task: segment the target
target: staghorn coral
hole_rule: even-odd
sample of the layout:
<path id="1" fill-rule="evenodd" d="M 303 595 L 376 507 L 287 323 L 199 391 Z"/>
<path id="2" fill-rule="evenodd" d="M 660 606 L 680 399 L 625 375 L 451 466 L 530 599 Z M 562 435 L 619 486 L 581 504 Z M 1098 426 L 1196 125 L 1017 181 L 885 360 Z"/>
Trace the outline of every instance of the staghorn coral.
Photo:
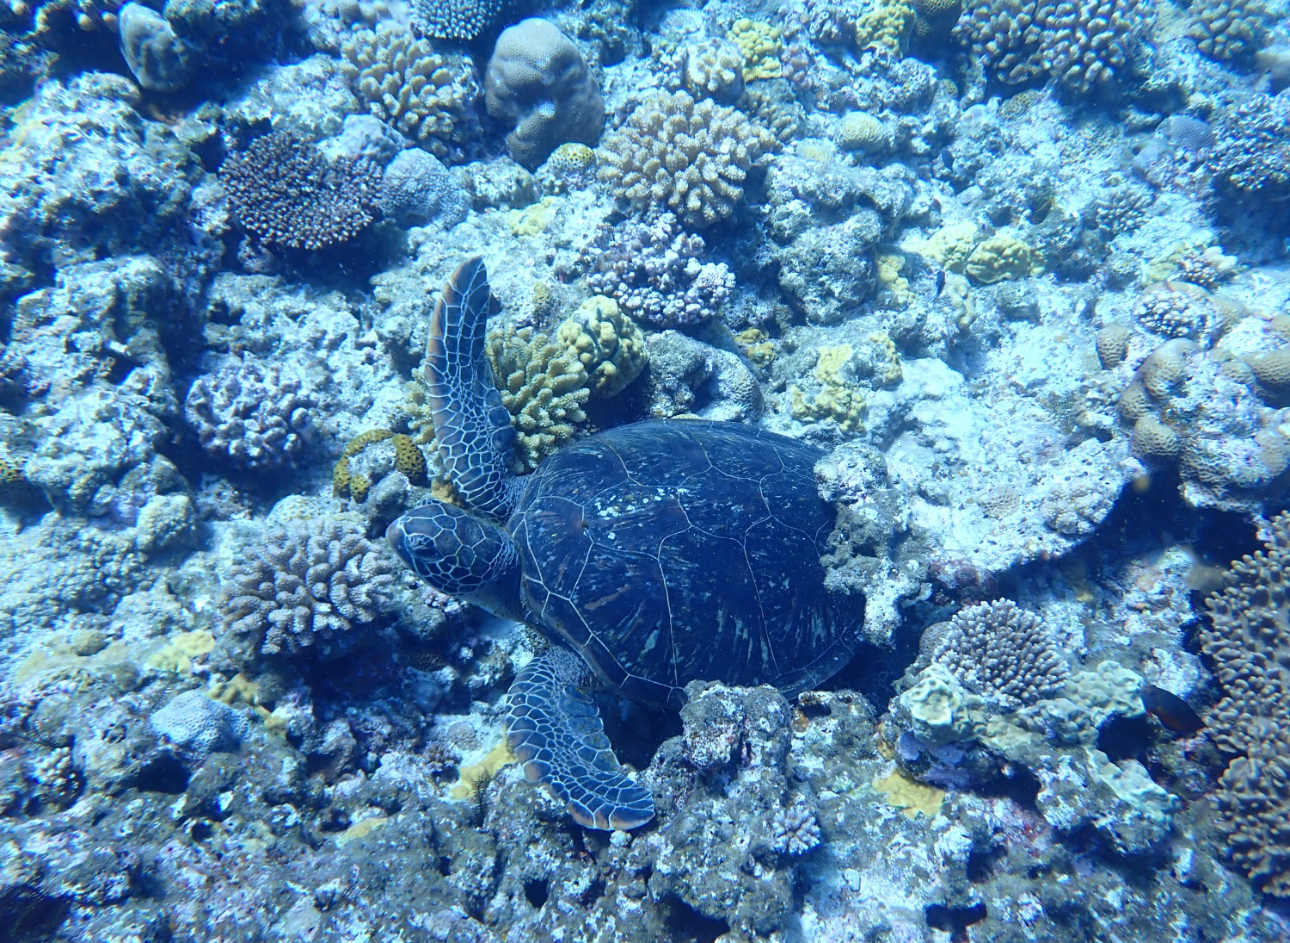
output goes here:
<path id="1" fill-rule="evenodd" d="M 588 289 L 614 299 L 628 316 L 658 327 L 695 326 L 712 319 L 734 290 L 734 275 L 724 263 L 702 261 L 707 246 L 700 235 L 683 232 L 674 214 L 664 213 L 648 223 L 632 220 L 615 225 L 601 225 L 590 243 L 581 250 L 578 263 L 585 269 Z"/>
<path id="2" fill-rule="evenodd" d="M 368 160 L 342 157 L 330 165 L 315 147 L 290 132 L 278 130 L 257 139 L 225 160 L 218 175 L 228 195 L 232 219 L 238 226 L 267 244 L 289 248 L 312 250 L 347 242 L 365 229 L 374 219 L 370 211 L 380 180 L 380 170 Z"/>
<path id="3" fill-rule="evenodd" d="M 970 606 L 956 614 L 933 652 L 933 660 L 945 666 L 968 690 L 979 694 L 1005 709 L 1016 709 L 1052 695 L 1064 685 L 1069 675 L 1069 667 L 1062 658 L 1049 629 L 1039 616 L 1020 608 L 1009 599 Z"/>
<path id="4" fill-rule="evenodd" d="M 1114 81 L 1128 71 L 1145 46 L 1155 10 L 1148 0 L 972 0 L 965 5 L 953 33 L 1006 84 L 1025 84 L 1047 73 L 1065 88 L 1084 93 Z"/>
<path id="5" fill-rule="evenodd" d="M 749 172 L 777 143 L 771 134 L 742 113 L 706 99 L 698 102 L 686 91 L 673 93 L 655 92 L 642 100 L 619 128 L 605 139 L 599 153 L 601 178 L 644 214 L 670 209 L 689 228 L 703 228 L 729 216 L 743 197 L 743 185 Z"/>
<path id="6" fill-rule="evenodd" d="M 232 633 L 248 640 L 254 651 L 270 654 L 296 655 L 309 650 L 324 650 L 358 626 L 374 623 L 390 609 L 397 568 L 382 546 L 365 539 L 362 523 L 343 515 L 271 526 L 258 547 L 246 547 L 230 569 L 219 605 Z"/>
<path id="7" fill-rule="evenodd" d="M 579 358 L 577 348 L 554 343 L 546 334 L 508 324 L 489 331 L 486 342 L 486 354 L 503 403 L 511 415 L 516 432 L 514 469 L 518 474 L 532 471 L 548 456 L 576 437 L 586 417 L 583 407 L 590 395 L 587 372 Z"/>
<path id="8" fill-rule="evenodd" d="M 1259 0 L 1200 0 L 1187 7 L 1194 17 L 1185 34 L 1195 40 L 1200 51 L 1211 58 L 1224 61 L 1250 57 L 1266 43 L 1269 17 Z"/>
<path id="9" fill-rule="evenodd" d="M 604 120 L 604 105 L 597 82 L 573 42 L 552 23 L 540 18 L 527 18 L 501 32 L 486 69 L 485 86 L 486 104 L 489 115 L 511 128 L 506 138 L 509 154 L 518 163 L 532 171 L 561 144 L 572 142 L 593 145 L 599 140 Z"/>
<path id="10" fill-rule="evenodd" d="M 1234 562 L 1225 577 L 1226 585 L 1205 600 L 1211 617 L 1200 633 L 1202 651 L 1210 659 L 1224 697 L 1209 710 L 1206 719 L 1210 737 L 1223 753 L 1234 757 L 1219 782 L 1216 804 L 1229 855 L 1264 892 L 1283 897 L 1290 896 L 1290 840 L 1283 827 L 1290 810 L 1290 679 L 1284 666 L 1290 659 L 1290 630 L 1286 629 L 1290 606 L 1290 514 L 1282 513 L 1271 520 L 1264 535 L 1265 549 Z"/>
<path id="11" fill-rule="evenodd" d="M 230 359 L 217 372 L 197 378 L 185 399 L 185 418 L 207 453 L 245 469 L 262 470 L 286 466 L 303 450 L 311 409 L 318 404 L 303 385 L 301 378 L 274 363 L 268 363 L 248 355 Z"/>
<path id="12" fill-rule="evenodd" d="M 416 140 L 440 158 L 458 157 L 463 147 L 479 130 L 477 108 L 481 88 L 469 57 L 438 52 L 426 40 L 416 38 L 406 26 L 388 19 L 373 29 L 357 29 L 341 47 L 343 69 L 359 97 L 366 100 L 372 115 L 391 124 L 409 138 Z"/>

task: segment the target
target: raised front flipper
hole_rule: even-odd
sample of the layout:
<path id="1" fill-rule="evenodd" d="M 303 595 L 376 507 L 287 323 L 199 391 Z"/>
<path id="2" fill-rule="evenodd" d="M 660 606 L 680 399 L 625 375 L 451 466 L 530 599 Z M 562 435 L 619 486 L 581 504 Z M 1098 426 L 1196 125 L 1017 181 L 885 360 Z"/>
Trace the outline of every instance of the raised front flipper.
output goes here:
<path id="1" fill-rule="evenodd" d="M 485 340 L 491 292 L 482 258 L 475 257 L 463 262 L 446 282 L 432 318 L 424 368 L 436 444 L 447 475 L 469 508 L 503 524 L 509 516 L 514 498 L 513 477 L 510 470 L 514 434 L 509 414 L 502 404 L 485 353 Z"/>
<path id="2" fill-rule="evenodd" d="M 507 723 L 509 744 L 521 761 L 528 781 L 547 785 L 567 807 L 575 821 L 587 828 L 628 830 L 648 823 L 655 815 L 652 797 L 646 789 L 626 776 L 613 753 L 596 706 L 581 685 L 590 677 L 583 663 L 569 651 L 553 649 L 536 658 L 518 674 L 510 690 Z"/>

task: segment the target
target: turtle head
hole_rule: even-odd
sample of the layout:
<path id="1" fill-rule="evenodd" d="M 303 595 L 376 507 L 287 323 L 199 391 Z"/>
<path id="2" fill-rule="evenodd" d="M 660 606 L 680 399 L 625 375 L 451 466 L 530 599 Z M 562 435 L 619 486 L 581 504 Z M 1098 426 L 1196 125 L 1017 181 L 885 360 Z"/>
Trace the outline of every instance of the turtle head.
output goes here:
<path id="1" fill-rule="evenodd" d="M 435 502 L 408 511 L 388 526 L 386 533 L 387 539 L 397 554 L 411 569 L 437 589 L 456 598 L 476 604 L 498 616 L 522 621 L 524 617 L 520 597 L 520 569 L 517 551 L 510 537 L 500 528 L 452 505 Z"/>

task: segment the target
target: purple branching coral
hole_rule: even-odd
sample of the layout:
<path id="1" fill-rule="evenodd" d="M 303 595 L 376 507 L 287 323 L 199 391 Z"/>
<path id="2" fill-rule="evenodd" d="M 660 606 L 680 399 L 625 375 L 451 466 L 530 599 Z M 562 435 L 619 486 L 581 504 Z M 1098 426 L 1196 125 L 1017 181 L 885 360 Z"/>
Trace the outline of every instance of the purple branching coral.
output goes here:
<path id="1" fill-rule="evenodd" d="M 683 231 L 674 215 L 666 212 L 648 223 L 630 220 L 616 226 L 601 226 L 591 244 L 583 248 L 579 262 L 587 271 L 587 287 L 594 293 L 612 297 L 629 316 L 657 327 L 695 326 L 712 319 L 734 290 L 735 278 L 725 263 L 701 261 L 707 245 L 699 235 Z"/>
<path id="2" fill-rule="evenodd" d="M 214 373 L 199 377 L 190 390 L 185 400 L 185 416 L 203 448 L 211 455 L 246 470 L 260 470 L 284 466 L 299 454 L 304 446 L 310 411 L 316 404 L 299 377 L 275 365 L 249 357 L 232 359 Z"/>

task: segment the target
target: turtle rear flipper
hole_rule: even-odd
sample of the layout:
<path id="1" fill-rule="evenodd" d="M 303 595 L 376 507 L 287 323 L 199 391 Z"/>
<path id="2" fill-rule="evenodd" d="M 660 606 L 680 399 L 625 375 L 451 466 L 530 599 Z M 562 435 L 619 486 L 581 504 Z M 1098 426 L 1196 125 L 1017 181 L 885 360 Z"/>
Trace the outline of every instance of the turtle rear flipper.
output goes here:
<path id="1" fill-rule="evenodd" d="M 510 416 L 502 403 L 485 355 L 485 338 L 491 293 L 483 260 L 477 256 L 462 263 L 447 281 L 433 314 L 424 367 L 436 444 L 447 474 L 469 508 L 502 523 L 508 518 L 515 498 L 511 468 L 514 434 Z"/>
<path id="2" fill-rule="evenodd" d="M 510 690 L 507 723 L 509 744 L 521 761 L 528 781 L 546 784 L 580 825 L 588 828 L 628 830 L 646 824 L 655 816 L 652 797 L 646 789 L 626 776 L 613 753 L 596 706 L 581 685 L 589 676 L 581 661 L 565 650 L 553 649 L 534 659 L 518 674 Z"/>

